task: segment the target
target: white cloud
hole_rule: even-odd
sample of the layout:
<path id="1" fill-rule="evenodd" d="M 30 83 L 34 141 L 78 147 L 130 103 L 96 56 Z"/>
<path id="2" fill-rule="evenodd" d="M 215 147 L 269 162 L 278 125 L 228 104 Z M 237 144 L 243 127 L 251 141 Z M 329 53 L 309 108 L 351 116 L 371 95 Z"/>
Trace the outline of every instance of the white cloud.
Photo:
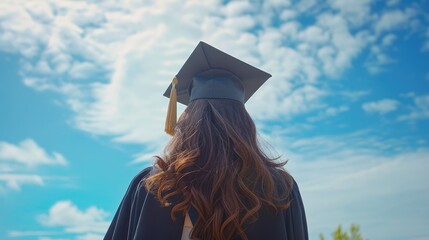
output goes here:
<path id="1" fill-rule="evenodd" d="M 310 122 L 320 121 L 329 117 L 337 116 L 339 114 L 350 110 L 348 106 L 340 106 L 338 107 L 329 107 L 324 110 L 319 112 L 316 116 L 309 117 L 307 120 Z"/>
<path id="2" fill-rule="evenodd" d="M 320 64 L 323 64 L 323 69 L 326 75 L 330 77 L 339 77 L 345 70 L 349 68 L 352 60 L 368 45 L 369 33 L 364 30 L 359 31 L 353 34 L 345 19 L 338 15 L 327 14 L 323 14 L 318 17 L 318 23 L 323 28 L 328 29 L 331 35 L 331 45 L 326 46 L 319 51 Z M 323 52 L 327 47 L 329 51 Z"/>
<path id="3" fill-rule="evenodd" d="M 0 184 L 0 189 L 6 188 L 7 189 L 20 190 L 22 185 L 26 184 L 29 185 L 29 184 L 34 185 L 44 185 L 44 181 L 42 177 L 38 175 L 24 174 L 17 174 L 1 173 L 0 171 Z M 5 187 L 2 186 L 4 181 Z"/>
<path id="4" fill-rule="evenodd" d="M 341 106 L 337 108 L 331 107 L 327 108 L 325 112 L 326 112 L 326 114 L 330 116 L 334 116 L 338 114 L 339 113 L 344 112 L 349 110 L 350 109 L 346 106 Z"/>
<path id="5" fill-rule="evenodd" d="M 116 71 L 113 72 L 111 83 L 107 84 L 93 84 L 92 94 L 98 101 L 86 104 L 77 110 L 79 114 L 76 119 L 76 123 L 79 128 L 95 133 L 100 134 L 118 135 L 117 140 L 127 142 L 146 142 L 150 140 L 159 139 L 163 131 L 163 117 L 165 113 L 168 100 L 160 95 L 168 85 L 172 75 L 167 75 L 157 71 L 151 70 L 163 65 L 154 55 L 163 54 L 164 46 L 155 45 L 155 43 L 160 41 L 160 37 L 165 33 L 165 28 L 161 26 L 151 32 L 145 32 L 131 37 L 125 42 L 125 46 L 122 51 L 118 56 L 115 66 Z M 165 66 L 164 71 L 172 67 Z"/>
<path id="6" fill-rule="evenodd" d="M 316 26 L 312 25 L 314 26 L 310 26 L 305 29 L 298 34 L 298 38 L 303 41 L 308 42 L 313 42 L 316 44 L 321 44 L 326 43 L 329 39 L 329 32 L 327 31 L 322 30 L 320 27 Z"/>
<path id="7" fill-rule="evenodd" d="M 296 17 L 299 14 L 295 11 L 290 9 L 287 9 L 283 10 L 280 16 L 281 20 L 286 21 L 290 20 Z"/>
<path id="8" fill-rule="evenodd" d="M 391 30 L 397 28 L 402 27 L 410 22 L 410 19 L 416 15 L 416 13 L 415 9 L 411 8 L 408 8 L 403 10 L 394 9 L 396 10 L 391 10 L 384 12 L 378 21 L 375 25 L 375 31 L 379 34 L 383 32 Z"/>
<path id="9" fill-rule="evenodd" d="M 68 165 L 66 160 L 59 152 L 54 152 L 50 155 L 33 140 L 31 139 L 25 139 L 16 145 L 6 142 L 0 142 L 0 161 L 5 162 L 13 162 L 24 165 L 28 167 L 33 167 L 41 165 Z"/>
<path id="10" fill-rule="evenodd" d="M 387 3 L 388 6 L 393 6 L 399 3 L 401 1 L 399 0 L 388 0 Z"/>
<path id="11" fill-rule="evenodd" d="M 429 119 L 429 95 L 425 95 L 421 96 L 413 96 L 414 105 L 409 107 L 410 111 L 406 114 L 404 114 L 398 117 L 398 120 L 403 121 L 411 121 L 424 120 Z"/>
<path id="12" fill-rule="evenodd" d="M 86 235 L 81 235 L 77 237 L 77 240 L 99 240 L 103 238 L 104 236 L 105 235 L 95 234 L 84 234 Z"/>
<path id="13" fill-rule="evenodd" d="M 412 33 L 420 23 L 416 16 L 418 12 L 414 6 L 403 9 L 390 9 L 385 11 L 379 16 L 374 17 L 374 24 L 372 25 L 374 29 L 376 37 L 373 37 L 369 40 L 373 43 L 370 48 L 370 53 L 365 63 L 365 66 L 370 73 L 375 74 L 379 73 L 387 69 L 387 66 L 397 61 L 391 56 L 390 57 L 393 43 L 397 38 L 397 34 L 391 32 L 397 31 L 402 29 L 406 29 L 408 33 Z"/>
<path id="14" fill-rule="evenodd" d="M 369 58 L 365 64 L 366 67 L 370 73 L 375 74 L 379 73 L 385 70 L 385 66 L 394 63 L 395 61 L 394 59 L 390 57 L 382 47 L 375 45 L 371 47 L 370 52 Z"/>
<path id="15" fill-rule="evenodd" d="M 244 1 L 230 1 L 232 2 L 228 2 L 225 6 L 224 11 L 227 16 L 240 16 L 247 13 L 252 12 L 255 10 L 255 6 L 248 2 Z"/>
<path id="16" fill-rule="evenodd" d="M 332 7 L 334 9 L 339 10 L 341 15 L 354 26 L 358 26 L 367 22 L 371 20 L 371 5 L 373 1 L 373 0 L 348 1 L 337 0 L 329 0 L 328 2 Z"/>
<path id="17" fill-rule="evenodd" d="M 80 234 L 82 239 L 85 239 L 85 237 L 93 236 L 97 236 L 106 232 L 109 224 L 107 218 L 109 214 L 105 211 L 94 206 L 91 206 L 84 210 L 79 209 L 74 203 L 68 200 L 65 200 L 56 202 L 49 210 L 49 213 L 39 215 L 37 218 L 40 223 L 45 226 L 54 227 L 64 227 L 64 231 L 68 233 Z"/>
<path id="18" fill-rule="evenodd" d="M 395 100 L 391 99 L 385 99 L 381 100 L 372 102 L 367 102 L 363 104 L 362 105 L 363 110 L 369 113 L 374 113 L 385 114 L 396 110 L 399 105 L 399 102 Z"/>
<path id="19" fill-rule="evenodd" d="M 131 164 L 140 163 L 152 163 L 154 161 L 154 157 L 155 155 L 159 155 L 160 152 L 162 152 L 162 149 L 157 149 L 156 151 L 150 152 L 149 153 L 145 152 L 138 154 L 134 156 L 135 158 L 131 163 Z"/>
<path id="20" fill-rule="evenodd" d="M 69 200 L 61 200 L 63 201 L 58 201 L 52 205 L 47 213 L 38 215 L 37 218 L 38 222 L 45 227 L 59 229 L 57 228 L 62 228 L 62 230 L 51 231 L 47 230 L 29 231 L 21 231 L 13 230 L 8 232 L 8 236 L 12 238 L 19 237 L 28 237 L 32 236 L 36 237 L 40 240 L 57 240 L 64 239 L 87 240 L 97 240 L 102 239 L 110 223 L 107 219 L 109 215 L 106 211 L 95 206 L 91 206 L 84 210 L 79 209 L 74 203 Z"/>
<path id="21" fill-rule="evenodd" d="M 382 46 L 384 47 L 388 47 L 392 45 L 392 44 L 397 38 L 395 34 L 389 33 L 391 34 L 389 34 L 382 38 Z"/>
<path id="22" fill-rule="evenodd" d="M 309 11 L 318 4 L 316 0 L 302 0 L 297 3 L 296 7 L 300 12 L 304 12 Z"/>
<path id="23" fill-rule="evenodd" d="M 262 113 L 261 108 L 267 108 L 265 100 L 270 96 L 269 93 L 275 90 L 267 88 L 263 89 L 261 94 L 260 94 L 251 101 L 254 101 L 252 105 L 248 110 L 258 119 L 265 119 L 275 117 L 278 112 L 281 111 L 281 113 L 284 117 L 289 118 L 295 115 L 309 112 L 311 110 L 317 109 L 322 107 L 318 100 L 319 100 L 327 93 L 311 85 L 306 85 L 292 91 L 282 99 L 276 100 L 280 102 L 277 102 L 275 107 L 266 109 L 267 110 L 263 111 L 264 115 L 258 115 L 258 113 Z"/>
<path id="24" fill-rule="evenodd" d="M 7 189 L 20 190 L 22 185 L 28 184 L 35 185 L 44 185 L 46 178 L 37 174 L 34 169 L 39 166 L 48 166 L 57 165 L 64 166 L 68 164 L 67 160 L 58 152 L 53 152 L 49 154 L 32 139 L 26 139 L 17 144 L 10 143 L 2 141 L 0 143 L 0 189 Z"/>
<path id="25" fill-rule="evenodd" d="M 1 23 L 0 40 L 0 50 L 8 52 L 17 52 L 26 57 L 34 57 L 39 51 L 39 43 L 46 41 L 46 34 L 44 34 L 43 27 L 39 23 L 35 22 L 27 11 L 17 5 L 2 1 L 1 6 L 2 10 L 0 14 Z M 19 36 L 27 36 L 24 38 L 22 37 L 16 38 L 17 34 Z"/>
<path id="26" fill-rule="evenodd" d="M 79 63 L 81 62 L 75 62 L 72 66 L 69 73 L 72 78 L 78 79 L 82 79 L 87 77 L 88 76 L 92 76 L 97 72 L 97 68 L 93 63 L 85 62 Z"/>
<path id="27" fill-rule="evenodd" d="M 342 91 L 339 93 L 342 97 L 343 96 L 351 101 L 355 101 L 360 99 L 361 98 L 370 94 L 372 92 L 369 90 L 359 90 L 355 91 Z"/>

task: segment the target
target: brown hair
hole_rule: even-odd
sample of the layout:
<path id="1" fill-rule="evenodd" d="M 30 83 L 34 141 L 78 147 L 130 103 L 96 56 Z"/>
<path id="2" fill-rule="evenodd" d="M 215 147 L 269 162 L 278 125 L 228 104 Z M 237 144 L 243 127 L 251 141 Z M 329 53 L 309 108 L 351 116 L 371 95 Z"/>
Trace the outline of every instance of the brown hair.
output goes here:
<path id="1" fill-rule="evenodd" d="M 162 205 L 168 205 L 173 198 L 179 200 L 175 202 L 172 208 L 171 217 L 175 220 L 175 214 L 181 212 L 184 216 L 192 204 L 199 216 L 192 230 L 191 238 L 202 239 L 224 240 L 238 237 L 247 240 L 243 228 L 243 224 L 253 222 L 257 217 L 261 207 L 270 207 L 276 211 L 287 208 L 290 204 L 286 201 L 292 188 L 292 177 L 282 168 L 287 162 L 276 162 L 277 158 L 272 159 L 263 153 L 257 141 L 255 124 L 247 112 L 243 104 L 235 100 L 219 99 L 199 99 L 191 102 L 179 119 L 175 134 L 165 149 L 164 157 L 156 156 L 155 168 L 160 171 L 146 178 L 145 187 L 155 194 Z"/>

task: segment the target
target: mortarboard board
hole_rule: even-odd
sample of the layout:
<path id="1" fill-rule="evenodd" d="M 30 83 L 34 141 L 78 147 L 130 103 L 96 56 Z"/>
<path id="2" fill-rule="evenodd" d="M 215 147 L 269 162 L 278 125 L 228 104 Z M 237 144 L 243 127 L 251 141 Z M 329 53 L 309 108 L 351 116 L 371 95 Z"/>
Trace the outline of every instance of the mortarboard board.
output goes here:
<path id="1" fill-rule="evenodd" d="M 168 134 L 173 135 L 177 119 L 177 112 L 176 107 L 177 101 L 187 106 L 190 101 L 197 99 L 203 99 L 220 98 L 237 100 L 244 104 L 259 88 L 271 75 L 232 56 L 208 44 L 201 41 L 196 47 L 177 74 L 163 95 L 170 98 L 170 100 L 165 127 L 165 130 Z"/>

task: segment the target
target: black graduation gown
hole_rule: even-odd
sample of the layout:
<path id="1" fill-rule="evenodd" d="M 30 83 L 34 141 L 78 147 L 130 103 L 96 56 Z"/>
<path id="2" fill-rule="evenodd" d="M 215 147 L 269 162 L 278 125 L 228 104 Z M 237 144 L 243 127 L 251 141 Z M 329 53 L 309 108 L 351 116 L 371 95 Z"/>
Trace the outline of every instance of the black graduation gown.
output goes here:
<path id="1" fill-rule="evenodd" d="M 152 168 L 150 167 L 143 170 L 133 178 L 127 191 L 105 235 L 104 240 L 181 240 L 184 218 L 177 214 L 177 219 L 174 223 L 170 216 L 171 206 L 163 208 L 154 195 L 147 192 L 142 184 L 138 183 L 149 174 Z M 249 240 L 304 240 L 308 239 L 308 232 L 304 208 L 299 190 L 295 181 L 294 184 L 291 204 L 289 208 L 277 214 L 266 211 L 261 211 L 257 221 L 245 227 L 245 232 Z"/>

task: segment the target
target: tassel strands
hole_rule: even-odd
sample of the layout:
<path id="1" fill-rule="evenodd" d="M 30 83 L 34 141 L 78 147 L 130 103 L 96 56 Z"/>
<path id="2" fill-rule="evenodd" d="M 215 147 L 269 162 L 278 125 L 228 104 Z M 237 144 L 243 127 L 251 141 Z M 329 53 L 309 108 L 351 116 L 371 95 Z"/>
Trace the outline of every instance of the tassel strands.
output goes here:
<path id="1" fill-rule="evenodd" d="M 175 76 L 172 81 L 172 87 L 170 92 L 169 103 L 168 107 L 166 120 L 165 125 L 165 132 L 168 134 L 173 136 L 175 132 L 175 128 L 177 123 L 177 97 L 176 86 L 178 82 L 178 80 Z"/>

